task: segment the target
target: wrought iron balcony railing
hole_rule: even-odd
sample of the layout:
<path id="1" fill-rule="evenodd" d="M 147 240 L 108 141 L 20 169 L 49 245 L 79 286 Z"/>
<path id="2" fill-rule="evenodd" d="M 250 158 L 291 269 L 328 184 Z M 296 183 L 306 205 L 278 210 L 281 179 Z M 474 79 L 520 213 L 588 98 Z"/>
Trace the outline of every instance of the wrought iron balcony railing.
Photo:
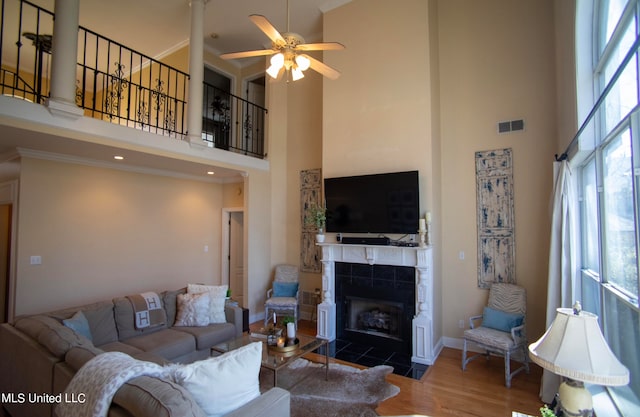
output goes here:
<path id="1" fill-rule="evenodd" d="M 189 74 L 181 71 L 80 26 L 78 36 L 78 54 L 76 78 L 76 104 L 83 109 L 86 117 L 91 117 L 161 135 L 184 139 L 187 133 L 186 118 Z M 49 97 L 50 81 L 50 64 L 54 14 L 26 0 L 0 0 L 0 93 L 42 104 Z M 267 109 L 205 83 L 203 104 L 203 118 L 202 137 L 210 146 L 259 158 L 264 158 L 264 126 Z"/>

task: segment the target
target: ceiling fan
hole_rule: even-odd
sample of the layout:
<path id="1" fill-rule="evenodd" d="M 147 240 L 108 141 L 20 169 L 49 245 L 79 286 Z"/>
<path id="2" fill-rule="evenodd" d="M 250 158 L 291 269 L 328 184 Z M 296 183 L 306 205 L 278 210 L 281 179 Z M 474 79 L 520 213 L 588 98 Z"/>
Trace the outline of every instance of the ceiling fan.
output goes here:
<path id="1" fill-rule="evenodd" d="M 281 34 L 269 21 L 265 16 L 254 14 L 248 17 L 273 43 L 270 49 L 226 53 L 219 56 L 223 59 L 232 59 L 261 56 L 273 55 L 270 61 L 271 65 L 266 71 L 274 80 L 286 72 L 291 72 L 291 77 L 294 81 L 304 77 L 303 71 L 310 68 L 335 81 L 339 77 L 341 72 L 302 52 L 311 51 L 342 50 L 346 48 L 341 43 L 335 42 L 306 43 L 302 36 L 289 31 L 289 3 L 287 0 L 287 32 Z"/>

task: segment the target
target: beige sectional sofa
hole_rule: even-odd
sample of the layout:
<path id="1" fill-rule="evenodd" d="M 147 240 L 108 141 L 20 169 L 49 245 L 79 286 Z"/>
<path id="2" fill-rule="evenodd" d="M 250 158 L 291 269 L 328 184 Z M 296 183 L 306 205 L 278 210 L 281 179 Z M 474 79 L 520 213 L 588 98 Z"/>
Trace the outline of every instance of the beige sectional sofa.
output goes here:
<path id="1" fill-rule="evenodd" d="M 196 327 L 174 327 L 177 294 L 186 293 L 186 289 L 158 293 L 166 316 L 166 323 L 153 328 L 139 329 L 134 325 L 134 313 L 131 301 L 126 297 L 41 314 L 18 317 L 11 323 L 0 324 L 0 391 L 3 395 L 1 415 L 6 411 L 13 417 L 26 417 L 53 416 L 56 403 L 76 372 L 89 360 L 103 352 L 123 352 L 134 358 L 163 365 L 171 363 L 189 363 L 210 357 L 212 346 L 242 334 L 242 308 L 225 306 L 226 322 Z M 108 415 L 120 417 L 206 416 L 187 390 L 167 378 L 140 376 L 125 383 L 115 394 Z M 290 413 L 290 398 L 288 392 L 274 387 L 226 416 L 277 416 L 288 417 Z M 63 320 L 70 318 L 81 310 L 89 324 L 92 341 L 64 325 Z"/>

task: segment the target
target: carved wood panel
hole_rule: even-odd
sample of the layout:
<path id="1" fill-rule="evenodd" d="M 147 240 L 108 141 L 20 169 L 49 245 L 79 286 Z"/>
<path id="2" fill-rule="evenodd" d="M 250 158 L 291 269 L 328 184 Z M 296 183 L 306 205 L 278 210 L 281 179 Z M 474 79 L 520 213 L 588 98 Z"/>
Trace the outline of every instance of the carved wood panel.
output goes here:
<path id="1" fill-rule="evenodd" d="M 301 217 L 301 235 L 300 256 L 301 270 L 305 272 L 321 272 L 321 253 L 320 248 L 315 243 L 315 237 L 316 231 L 314 225 L 305 225 L 305 217 L 307 216 L 309 207 L 315 204 L 322 205 L 322 193 L 321 184 L 322 178 L 321 169 L 313 169 L 309 170 L 304 170 L 300 172 L 300 179 L 301 187 L 300 191 L 301 205 L 300 209 Z"/>
<path id="2" fill-rule="evenodd" d="M 478 251 L 478 288 L 489 288 L 492 282 L 502 282 L 515 283 L 515 270 L 514 203 L 513 182 L 512 149 L 503 149 L 480 152 L 476 152 L 475 158 L 476 166 L 477 207 Z"/>

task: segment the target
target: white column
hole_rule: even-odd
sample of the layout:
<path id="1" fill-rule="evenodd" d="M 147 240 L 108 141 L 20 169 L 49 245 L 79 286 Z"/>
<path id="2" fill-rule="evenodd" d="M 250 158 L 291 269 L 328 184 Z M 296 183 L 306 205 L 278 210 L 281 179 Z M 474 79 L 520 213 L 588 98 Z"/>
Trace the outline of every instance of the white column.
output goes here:
<path id="1" fill-rule="evenodd" d="M 435 360 L 435 353 L 433 347 L 433 307 L 432 303 L 433 295 L 432 251 L 429 247 L 425 249 L 421 248 L 416 251 L 417 258 L 416 267 L 416 314 L 412 321 L 412 338 L 413 350 L 412 361 L 414 362 L 431 365 Z"/>
<path id="2" fill-rule="evenodd" d="M 204 71 L 203 53 L 204 49 L 203 26 L 204 13 L 205 5 L 207 0 L 191 0 L 191 25 L 189 55 L 189 71 L 190 77 L 188 95 L 187 120 L 188 139 L 191 145 L 205 146 L 202 136 L 202 110 Z"/>
<path id="3" fill-rule="evenodd" d="M 317 308 L 317 337 L 331 341 L 336 340 L 336 315 L 335 292 L 335 263 L 331 254 L 331 247 L 327 246 L 322 246 L 322 283 L 323 299 Z"/>
<path id="4" fill-rule="evenodd" d="M 79 0 L 56 0 L 54 9 L 55 17 L 53 31 L 51 65 L 51 88 L 49 100 L 47 104 L 50 111 L 55 114 L 71 117 L 80 117 L 83 113 L 82 109 L 75 105 L 76 87 L 76 74 L 78 39 L 79 13 Z"/>

